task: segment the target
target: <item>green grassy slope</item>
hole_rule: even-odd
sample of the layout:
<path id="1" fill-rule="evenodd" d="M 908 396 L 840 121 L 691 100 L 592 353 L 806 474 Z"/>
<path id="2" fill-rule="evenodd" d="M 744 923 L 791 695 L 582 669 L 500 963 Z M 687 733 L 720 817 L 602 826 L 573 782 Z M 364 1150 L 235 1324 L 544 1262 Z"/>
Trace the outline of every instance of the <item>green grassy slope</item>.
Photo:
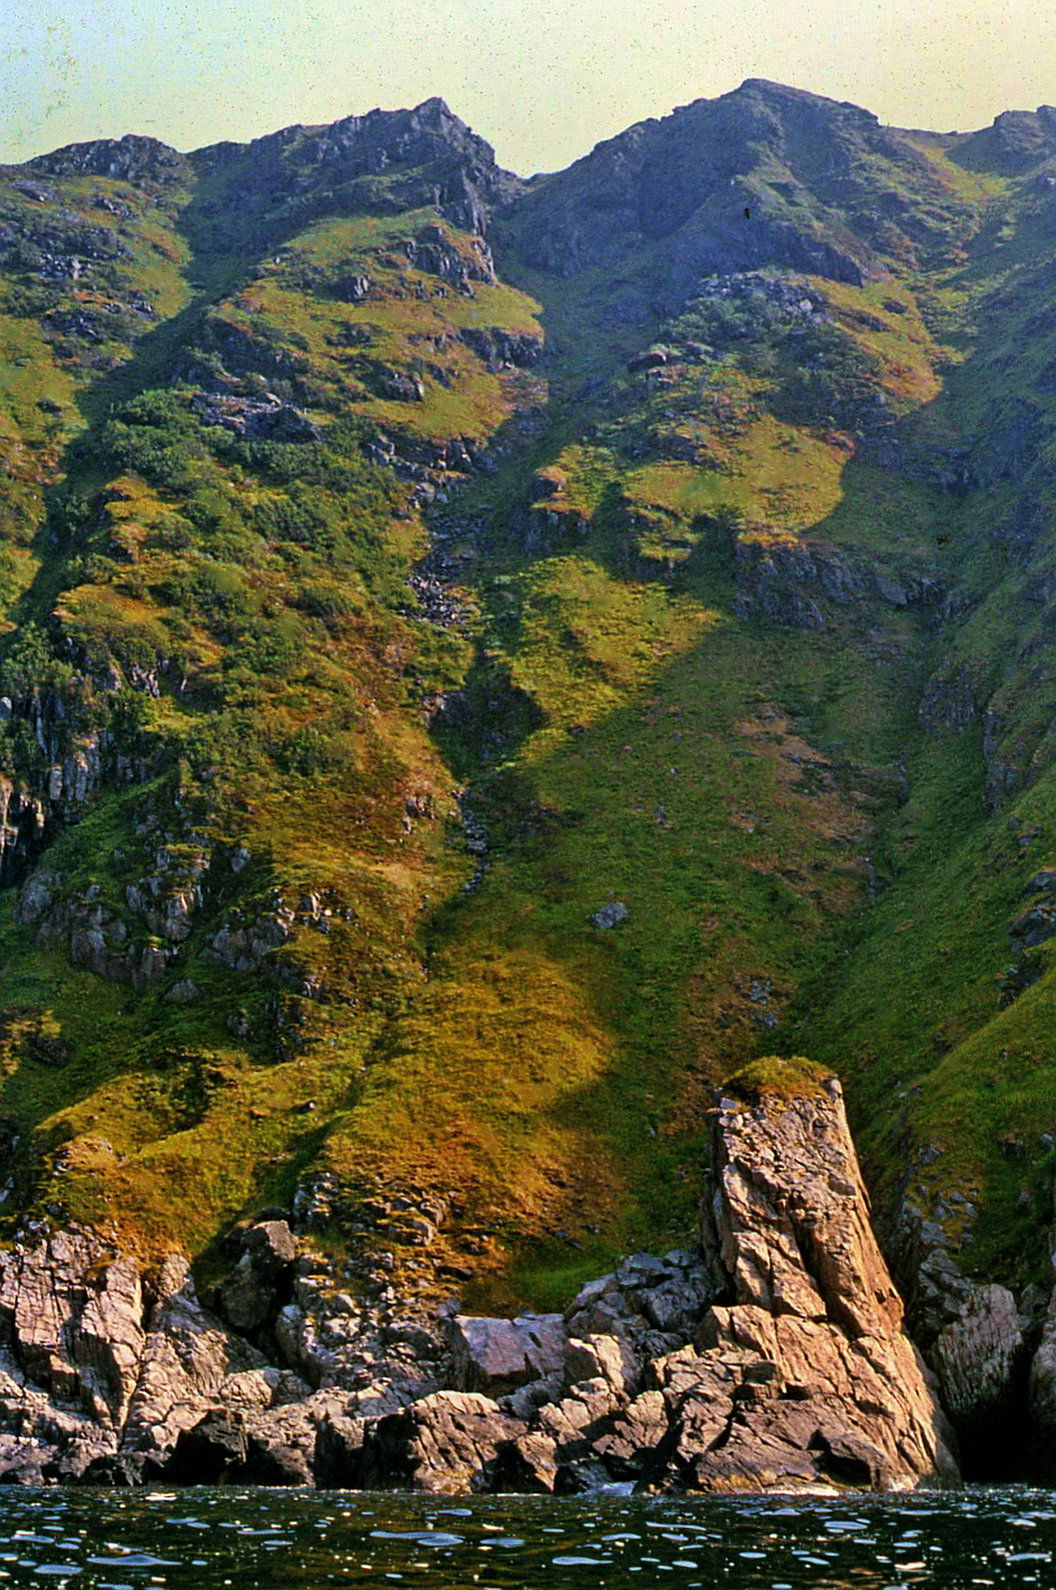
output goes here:
<path id="1" fill-rule="evenodd" d="M 914 1164 L 930 1198 L 963 1194 L 948 1220 L 978 1271 L 1024 1281 L 1043 1220 L 1056 1089 L 1048 1032 L 1048 883 L 1023 891 L 1050 856 L 1050 467 L 1056 339 L 1047 314 L 1055 237 L 1049 151 L 891 133 L 854 109 L 753 83 L 645 129 L 521 194 L 445 111 L 423 106 L 392 165 L 374 159 L 389 123 L 303 130 L 186 159 L 141 155 L 130 179 L 86 171 L 80 154 L 9 174 L 4 197 L 23 232 L 5 258 L 2 333 L 16 352 L 2 390 L 5 461 L 2 771 L 12 787 L 2 901 L 3 1114 L 15 1151 L 10 1208 L 121 1222 L 129 1242 L 203 1255 L 232 1220 L 326 1177 L 343 1187 L 346 1213 L 379 1190 L 447 1214 L 427 1253 L 395 1234 L 396 1267 L 421 1286 L 446 1265 L 479 1305 L 557 1302 L 630 1245 L 670 1246 L 692 1232 L 712 1086 L 759 1054 L 806 1055 L 844 1075 L 873 1184 L 891 1206 Z M 491 207 L 499 276 L 473 228 Z M 74 234 L 105 215 L 121 247 Z M 78 244 L 101 259 L 51 279 Z M 657 187 L 675 152 L 680 183 Z"/>

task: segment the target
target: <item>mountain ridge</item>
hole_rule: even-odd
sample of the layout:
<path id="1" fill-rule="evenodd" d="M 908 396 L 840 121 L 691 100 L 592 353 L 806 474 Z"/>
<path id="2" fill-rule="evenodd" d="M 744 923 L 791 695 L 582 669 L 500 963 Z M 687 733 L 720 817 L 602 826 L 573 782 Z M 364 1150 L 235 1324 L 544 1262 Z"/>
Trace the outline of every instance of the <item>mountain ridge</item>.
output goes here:
<path id="1" fill-rule="evenodd" d="M 641 127 L 654 126 L 694 107 L 718 103 L 756 92 L 782 99 L 848 110 L 863 121 L 882 130 L 962 141 L 981 138 L 1005 130 L 1050 123 L 1056 112 L 1055 106 L 1044 104 L 1032 111 L 1008 109 L 997 113 L 990 125 L 976 129 L 943 131 L 916 126 L 903 128 L 893 123 L 882 123 L 875 113 L 847 99 L 841 100 L 766 77 L 748 77 L 735 88 L 710 100 L 705 97 L 690 100 L 661 116 L 647 117 L 594 146 L 561 170 L 571 169 L 600 148 L 620 141 Z M 292 124 L 247 140 L 223 140 L 182 151 L 160 139 L 137 133 L 78 140 L 19 162 L 5 162 L 4 170 L 24 165 L 35 165 L 74 150 L 120 147 L 131 140 L 189 158 L 229 149 L 247 149 L 287 138 L 292 134 L 319 133 L 329 129 L 369 123 L 378 119 L 415 117 L 429 110 L 441 124 L 446 117 L 494 153 L 494 149 L 454 113 L 443 97 L 434 94 L 413 107 L 388 110 L 378 107 L 366 112 L 354 112 L 330 122 Z M 520 181 L 543 179 L 553 172 L 539 172 Z"/>

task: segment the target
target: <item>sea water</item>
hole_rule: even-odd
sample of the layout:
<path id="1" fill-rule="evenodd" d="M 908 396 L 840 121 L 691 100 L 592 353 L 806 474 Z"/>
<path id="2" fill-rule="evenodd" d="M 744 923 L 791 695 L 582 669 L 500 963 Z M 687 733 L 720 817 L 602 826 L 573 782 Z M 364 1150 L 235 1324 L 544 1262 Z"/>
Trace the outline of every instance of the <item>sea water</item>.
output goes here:
<path id="1" fill-rule="evenodd" d="M 960 1590 L 972 1587 L 1056 1589 L 1056 1491 L 970 1488 L 960 1492 L 902 1497 L 635 1498 L 610 1495 L 562 1499 L 505 1496 L 462 1499 L 365 1493 L 224 1489 L 153 1492 L 0 1490 L 0 1584 L 103 1590 L 143 1590 L 154 1585 L 216 1590 L 306 1590 L 329 1586 L 418 1587 L 422 1590 L 568 1590 L 645 1590 L 645 1586 L 733 1590 Z"/>

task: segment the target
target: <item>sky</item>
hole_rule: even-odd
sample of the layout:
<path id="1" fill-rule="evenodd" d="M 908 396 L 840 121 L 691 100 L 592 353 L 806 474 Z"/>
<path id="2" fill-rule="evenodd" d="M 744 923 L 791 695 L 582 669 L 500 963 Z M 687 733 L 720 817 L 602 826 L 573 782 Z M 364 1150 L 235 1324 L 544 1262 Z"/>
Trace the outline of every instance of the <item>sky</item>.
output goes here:
<path id="1" fill-rule="evenodd" d="M 746 77 L 765 77 L 866 106 L 888 123 L 945 131 L 985 126 L 999 111 L 1056 101 L 1056 9 L 1024 0 L 784 0 L 0 0 L 0 162 L 16 162 L 72 141 L 140 131 L 185 149 L 226 138 L 244 140 L 295 122 L 320 123 L 376 107 L 399 109 L 437 94 L 495 147 L 500 162 L 524 175 L 563 166 L 630 124 L 695 99 L 728 92 Z"/>

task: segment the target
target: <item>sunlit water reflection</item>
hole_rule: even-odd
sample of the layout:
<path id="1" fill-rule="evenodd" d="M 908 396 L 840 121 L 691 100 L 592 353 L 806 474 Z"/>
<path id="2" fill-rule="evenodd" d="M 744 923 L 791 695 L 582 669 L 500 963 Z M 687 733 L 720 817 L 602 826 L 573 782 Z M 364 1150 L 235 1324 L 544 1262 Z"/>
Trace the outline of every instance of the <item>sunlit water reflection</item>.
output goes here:
<path id="1" fill-rule="evenodd" d="M 688 1499 L 489 1497 L 463 1501 L 385 1494 L 219 1490 L 167 1493 L 0 1491 L 0 1583 L 96 1590 L 143 1590 L 149 1586 L 191 1586 L 198 1590 L 311 1590 L 324 1586 L 418 1586 L 425 1590 L 570 1590 L 670 1585 L 681 1590 L 871 1590 L 1056 1587 L 1056 1492 L 980 1489 L 942 1496 L 723 1500 Z"/>

